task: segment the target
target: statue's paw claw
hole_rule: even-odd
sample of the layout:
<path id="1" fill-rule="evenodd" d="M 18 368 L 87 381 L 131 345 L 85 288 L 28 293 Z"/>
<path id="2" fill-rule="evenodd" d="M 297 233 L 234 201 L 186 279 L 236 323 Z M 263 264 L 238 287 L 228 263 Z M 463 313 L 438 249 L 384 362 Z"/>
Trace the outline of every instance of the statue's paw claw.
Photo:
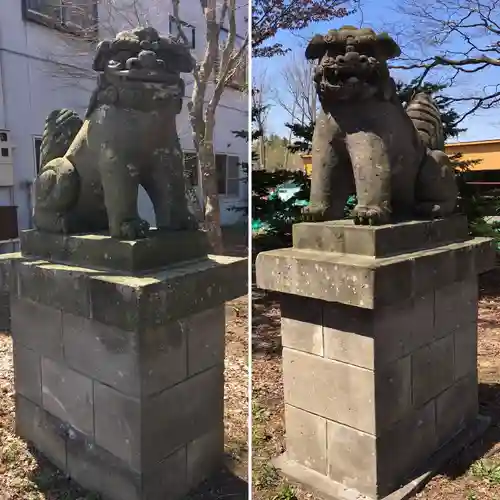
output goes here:
<path id="1" fill-rule="evenodd" d="M 326 209 L 322 207 L 309 206 L 302 209 L 302 220 L 305 222 L 321 222 L 327 220 L 326 213 Z"/>
<path id="2" fill-rule="evenodd" d="M 124 222 L 120 225 L 120 233 L 117 237 L 124 240 L 133 240 L 145 238 L 148 236 L 150 226 L 148 222 L 138 218 L 132 220 L 128 220 Z"/>
<path id="3" fill-rule="evenodd" d="M 381 225 L 388 223 L 389 221 L 390 212 L 382 207 L 376 206 L 367 206 L 357 205 L 353 211 L 354 221 L 356 225 L 368 225 L 372 226 Z"/>

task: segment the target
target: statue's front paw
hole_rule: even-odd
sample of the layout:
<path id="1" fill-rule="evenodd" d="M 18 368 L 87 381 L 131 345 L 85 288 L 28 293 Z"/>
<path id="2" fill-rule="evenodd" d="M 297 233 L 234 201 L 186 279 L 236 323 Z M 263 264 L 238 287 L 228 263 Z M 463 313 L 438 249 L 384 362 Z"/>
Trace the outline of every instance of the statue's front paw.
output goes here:
<path id="1" fill-rule="evenodd" d="M 310 205 L 303 208 L 302 211 L 302 220 L 305 222 L 321 222 L 327 220 L 327 210 L 325 206 L 319 205 Z"/>
<path id="2" fill-rule="evenodd" d="M 133 240 L 146 238 L 148 236 L 150 227 L 148 222 L 138 218 L 137 219 L 129 220 L 121 223 L 118 235 L 112 234 L 111 236 L 119 239 L 126 240 Z"/>
<path id="3" fill-rule="evenodd" d="M 386 209 L 386 208 L 374 205 L 357 205 L 353 211 L 354 221 L 356 225 L 369 225 L 373 226 L 387 224 L 390 220 L 390 210 Z"/>

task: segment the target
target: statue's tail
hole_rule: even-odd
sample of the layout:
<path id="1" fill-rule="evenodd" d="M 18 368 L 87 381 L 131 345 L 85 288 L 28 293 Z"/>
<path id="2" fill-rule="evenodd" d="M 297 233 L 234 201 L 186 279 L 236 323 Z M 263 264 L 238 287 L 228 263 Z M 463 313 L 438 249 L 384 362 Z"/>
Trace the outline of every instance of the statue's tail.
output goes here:
<path id="1" fill-rule="evenodd" d="M 416 94 L 406 107 L 406 112 L 414 124 L 422 139 L 426 147 L 432 150 L 444 151 L 444 136 L 440 110 L 439 109 L 430 95 L 422 92 Z"/>
<path id="2" fill-rule="evenodd" d="M 53 110 L 47 117 L 43 134 L 40 153 L 40 164 L 42 168 L 53 159 L 63 157 L 67 151 L 83 124 L 83 122 L 75 112 L 68 109 Z"/>

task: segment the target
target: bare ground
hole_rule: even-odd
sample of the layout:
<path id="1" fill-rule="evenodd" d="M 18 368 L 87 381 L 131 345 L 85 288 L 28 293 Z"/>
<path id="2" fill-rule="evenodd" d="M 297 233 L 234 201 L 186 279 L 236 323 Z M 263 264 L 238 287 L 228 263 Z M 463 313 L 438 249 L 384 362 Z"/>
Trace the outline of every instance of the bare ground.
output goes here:
<path id="1" fill-rule="evenodd" d="M 485 435 L 471 446 L 466 449 L 440 471 L 415 498 L 419 500 L 500 500 L 500 268 L 481 277 L 480 283 L 481 295 L 479 310 L 478 344 L 479 394 L 481 412 L 492 417 L 493 423 Z M 281 364 L 280 312 L 276 296 L 257 289 L 253 293 L 252 370 L 252 403 L 253 425 L 252 437 L 253 471 L 253 500 L 321 500 L 297 486 L 287 483 L 269 463 L 269 459 L 284 452 L 283 395 Z"/>
<path id="2" fill-rule="evenodd" d="M 248 498 L 248 312 L 248 301 L 246 295 L 226 304 L 225 406 L 225 466 L 212 478 L 190 494 L 186 500 L 214 500 L 218 499 L 241 500 Z M 0 332 L 0 500 L 98 500 L 99 496 L 83 490 L 57 470 L 50 462 L 20 439 L 15 436 L 13 369 L 12 364 L 12 343 L 9 335 Z M 246 256 L 246 232 L 235 229 L 225 234 L 227 253 L 238 256 Z"/>

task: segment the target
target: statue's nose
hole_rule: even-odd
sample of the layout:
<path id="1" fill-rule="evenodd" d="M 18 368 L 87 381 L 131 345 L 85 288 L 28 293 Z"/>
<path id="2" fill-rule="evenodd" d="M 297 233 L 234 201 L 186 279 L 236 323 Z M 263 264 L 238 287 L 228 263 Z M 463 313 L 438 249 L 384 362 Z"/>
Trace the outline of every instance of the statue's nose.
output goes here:
<path id="1" fill-rule="evenodd" d="M 355 63 L 359 62 L 360 56 L 360 55 L 358 52 L 354 51 L 350 51 L 345 54 L 344 59 L 346 63 Z"/>

